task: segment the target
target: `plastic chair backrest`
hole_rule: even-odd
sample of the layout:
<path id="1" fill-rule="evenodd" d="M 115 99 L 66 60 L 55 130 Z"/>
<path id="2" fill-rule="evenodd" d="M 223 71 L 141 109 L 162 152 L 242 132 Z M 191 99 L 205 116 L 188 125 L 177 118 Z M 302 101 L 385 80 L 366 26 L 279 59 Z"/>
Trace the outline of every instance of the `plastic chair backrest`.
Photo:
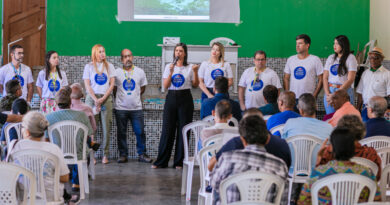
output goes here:
<path id="1" fill-rule="evenodd" d="M 377 40 L 371 40 L 364 46 L 363 53 L 363 59 L 366 55 L 367 49 L 367 47 L 369 52 L 373 50 L 373 49 L 377 44 Z M 363 66 L 368 68 L 370 67 L 370 63 L 368 57 L 369 57 L 368 54 L 363 64 L 358 65 L 361 66 Z"/>
<path id="2" fill-rule="evenodd" d="M 312 166 L 312 158 L 314 149 L 317 145 L 321 145 L 323 141 L 322 139 L 313 136 L 305 135 L 298 135 L 296 136 L 292 136 L 287 138 L 286 141 L 289 145 L 291 145 L 294 151 L 295 156 L 294 157 L 294 170 L 293 175 L 295 176 L 304 174 L 305 175 L 309 176 L 311 172 Z"/>
<path id="3" fill-rule="evenodd" d="M 21 123 L 11 123 L 7 124 L 4 128 L 4 132 L 6 140 L 7 146 L 10 144 L 10 136 L 9 134 L 11 129 L 14 128 L 15 128 L 18 138 L 18 140 L 21 140 L 22 139 L 21 128 Z"/>
<path id="4" fill-rule="evenodd" d="M 222 134 L 217 134 L 210 137 L 203 141 L 205 142 L 202 143 L 202 147 L 206 147 L 210 145 L 217 144 L 221 144 L 222 146 L 222 142 L 224 137 L 224 133 L 220 133 Z"/>
<path id="5" fill-rule="evenodd" d="M 60 141 L 61 145 L 60 147 L 64 155 L 65 161 L 68 164 L 76 164 L 78 159 L 77 156 L 77 134 L 81 129 L 83 133 L 83 137 L 82 160 L 86 160 L 86 144 L 88 132 L 88 127 L 81 122 L 69 120 L 64 120 L 66 121 L 61 121 L 49 126 L 48 130 L 48 134 L 51 142 L 55 142 L 54 139 L 54 133 L 57 133 Z"/>
<path id="6" fill-rule="evenodd" d="M 21 204 L 17 201 L 16 192 L 18 180 L 20 179 L 22 175 L 25 183 L 25 187 L 23 195 L 23 204 L 35 204 L 36 188 L 36 179 L 34 173 L 33 173 L 25 168 L 12 163 L 0 162 L 0 176 L 1 180 L 0 187 L 0 204 Z"/>
<path id="7" fill-rule="evenodd" d="M 376 149 L 378 155 L 380 156 L 381 160 L 381 164 L 382 168 L 387 167 L 385 166 L 390 165 L 390 147 L 388 147 L 384 148 Z"/>
<path id="8" fill-rule="evenodd" d="M 207 116 L 201 120 L 207 122 L 214 124 L 215 123 L 214 118 L 214 116 L 212 115 L 208 115 L 210 116 Z"/>
<path id="9" fill-rule="evenodd" d="M 332 205 L 353 205 L 357 203 L 359 199 L 361 192 L 365 186 L 369 189 L 369 197 L 368 202 L 373 202 L 376 191 L 376 182 L 365 176 L 357 174 L 345 173 L 336 174 L 329 176 L 325 177 L 313 183 L 311 190 L 312 204 L 315 205 L 319 204 L 318 201 L 318 194 L 319 190 L 326 186 L 329 190 L 331 194 Z"/>
<path id="10" fill-rule="evenodd" d="M 215 38 L 211 40 L 209 45 L 212 46 L 213 43 L 218 42 L 224 45 L 225 46 L 229 46 L 235 44 L 235 42 L 231 39 L 224 37 L 217 37 L 219 38 Z"/>
<path id="11" fill-rule="evenodd" d="M 228 122 L 229 125 L 233 124 L 234 127 L 238 127 L 239 122 L 238 121 L 236 118 L 233 117 L 229 119 Z M 202 121 L 209 122 L 213 124 L 215 124 L 214 116 L 210 115 L 202 119 Z"/>
<path id="12" fill-rule="evenodd" d="M 208 166 L 211 158 L 215 156 L 218 151 L 221 147 L 221 144 L 215 143 L 217 144 L 211 144 L 207 146 L 206 146 L 199 151 L 199 160 L 200 180 L 200 187 L 202 191 L 205 191 L 206 187 L 210 184 L 206 184 L 209 182 L 209 173 Z"/>
<path id="13" fill-rule="evenodd" d="M 223 180 L 220 185 L 220 192 L 221 204 L 227 204 L 227 194 L 226 194 L 228 187 L 234 184 L 236 185 L 240 193 L 241 204 L 245 204 L 255 202 L 267 204 L 280 204 L 281 199 L 285 184 L 285 180 L 278 176 L 271 174 L 259 171 L 248 171 L 233 175 Z M 274 185 L 276 186 L 277 193 L 273 203 L 266 201 L 268 192 Z"/>
<path id="14" fill-rule="evenodd" d="M 372 172 L 376 175 L 377 175 L 378 171 L 379 168 L 377 164 L 376 164 L 372 161 L 365 158 L 359 157 L 353 157 L 349 160 L 351 161 L 364 166 L 371 169 Z"/>
<path id="15" fill-rule="evenodd" d="M 381 148 L 390 147 L 390 137 L 386 136 L 373 136 L 371 137 L 365 138 L 359 141 L 361 145 L 366 145 L 370 147 L 372 147 L 376 150 L 380 149 Z"/>
<path id="16" fill-rule="evenodd" d="M 390 188 L 390 165 L 386 165 L 382 170 L 382 173 L 379 185 L 380 185 L 381 197 L 382 201 L 385 201 L 386 199 L 386 194 L 387 190 Z"/>
<path id="17" fill-rule="evenodd" d="M 60 201 L 63 193 L 59 193 L 59 181 L 60 177 L 59 172 L 59 165 L 58 161 L 59 161 L 58 157 L 48 152 L 42 150 L 30 149 L 26 149 L 24 150 L 20 150 L 12 153 L 11 158 L 13 162 L 33 172 L 36 178 L 36 195 L 42 199 L 42 200 L 47 201 L 46 194 L 44 179 L 44 169 L 47 168 L 47 162 L 54 166 L 54 175 L 52 181 L 54 182 L 54 186 L 53 191 L 54 201 Z M 45 177 L 49 177 L 46 174 Z"/>
<path id="18" fill-rule="evenodd" d="M 279 125 L 278 125 L 272 128 L 270 131 L 273 135 L 277 132 L 279 131 L 281 137 L 283 135 L 283 131 L 285 124 L 281 124 Z"/>
<path id="19" fill-rule="evenodd" d="M 211 123 L 203 121 L 195 121 L 184 126 L 182 130 L 183 141 L 184 147 L 184 160 L 187 161 L 189 160 L 189 151 L 190 151 L 189 147 L 189 143 L 188 143 L 191 132 L 193 133 L 195 138 L 194 149 L 194 155 L 192 156 L 197 156 L 198 154 L 198 147 L 197 147 L 200 136 L 200 134 L 203 129 L 212 125 Z"/>

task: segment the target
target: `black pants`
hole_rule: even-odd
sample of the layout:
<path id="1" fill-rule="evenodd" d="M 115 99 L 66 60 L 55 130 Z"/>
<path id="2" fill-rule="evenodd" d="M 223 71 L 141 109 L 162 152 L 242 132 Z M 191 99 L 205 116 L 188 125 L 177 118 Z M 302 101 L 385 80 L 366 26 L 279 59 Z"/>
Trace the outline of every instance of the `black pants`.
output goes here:
<path id="1" fill-rule="evenodd" d="M 176 143 L 174 161 L 173 167 L 179 166 L 183 166 L 184 152 L 184 147 L 182 133 L 182 128 L 187 124 L 192 122 L 194 108 L 193 99 L 190 90 L 186 89 L 187 90 L 178 90 L 180 91 L 169 90 L 166 97 L 166 101 L 164 106 L 163 119 L 162 132 L 159 145 L 159 150 L 157 159 L 153 164 L 160 167 L 167 167 L 175 140 L 176 136 Z"/>

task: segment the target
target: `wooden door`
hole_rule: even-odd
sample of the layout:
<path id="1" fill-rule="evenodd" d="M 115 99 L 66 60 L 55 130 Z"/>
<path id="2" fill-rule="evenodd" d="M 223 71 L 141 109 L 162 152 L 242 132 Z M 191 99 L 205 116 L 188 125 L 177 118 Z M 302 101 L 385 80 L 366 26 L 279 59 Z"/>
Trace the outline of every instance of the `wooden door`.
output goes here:
<path id="1" fill-rule="evenodd" d="M 45 0 L 4 0 L 3 19 L 3 64 L 7 64 L 10 60 L 9 49 L 12 45 L 18 44 L 24 47 L 24 58 L 23 63 L 31 67 L 32 68 L 36 66 L 43 66 L 46 47 L 46 12 L 45 14 L 46 4 Z"/>

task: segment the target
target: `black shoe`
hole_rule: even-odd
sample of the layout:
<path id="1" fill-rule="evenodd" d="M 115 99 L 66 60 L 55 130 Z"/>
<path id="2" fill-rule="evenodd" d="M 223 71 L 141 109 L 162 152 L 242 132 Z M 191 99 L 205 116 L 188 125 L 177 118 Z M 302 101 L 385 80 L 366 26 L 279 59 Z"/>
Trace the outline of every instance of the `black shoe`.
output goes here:
<path id="1" fill-rule="evenodd" d="M 80 196 L 76 194 L 77 195 L 72 195 L 72 197 L 70 201 L 71 203 L 68 204 L 79 204 L 80 202 Z"/>
<path id="2" fill-rule="evenodd" d="M 92 145 L 91 149 L 92 147 L 92 150 L 96 151 L 95 152 L 99 149 L 100 145 L 100 143 L 96 143 L 96 142 Z"/>
<path id="3" fill-rule="evenodd" d="M 140 155 L 139 156 L 138 161 L 141 162 L 147 163 L 151 163 L 152 161 L 152 159 L 146 154 L 142 154 Z"/>
<path id="4" fill-rule="evenodd" d="M 119 163 L 124 163 L 128 162 L 128 158 L 124 156 L 120 156 L 122 157 L 118 157 L 120 158 L 116 161 Z"/>

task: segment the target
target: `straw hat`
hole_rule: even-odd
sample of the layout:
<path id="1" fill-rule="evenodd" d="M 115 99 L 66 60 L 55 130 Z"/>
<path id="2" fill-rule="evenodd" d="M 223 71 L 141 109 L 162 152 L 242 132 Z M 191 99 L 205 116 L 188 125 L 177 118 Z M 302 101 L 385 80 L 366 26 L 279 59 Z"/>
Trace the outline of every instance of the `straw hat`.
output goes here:
<path id="1" fill-rule="evenodd" d="M 378 47 L 374 47 L 372 51 L 369 52 L 369 54 L 377 54 L 383 57 L 384 59 L 385 57 L 383 53 L 383 50 L 382 49 Z"/>

